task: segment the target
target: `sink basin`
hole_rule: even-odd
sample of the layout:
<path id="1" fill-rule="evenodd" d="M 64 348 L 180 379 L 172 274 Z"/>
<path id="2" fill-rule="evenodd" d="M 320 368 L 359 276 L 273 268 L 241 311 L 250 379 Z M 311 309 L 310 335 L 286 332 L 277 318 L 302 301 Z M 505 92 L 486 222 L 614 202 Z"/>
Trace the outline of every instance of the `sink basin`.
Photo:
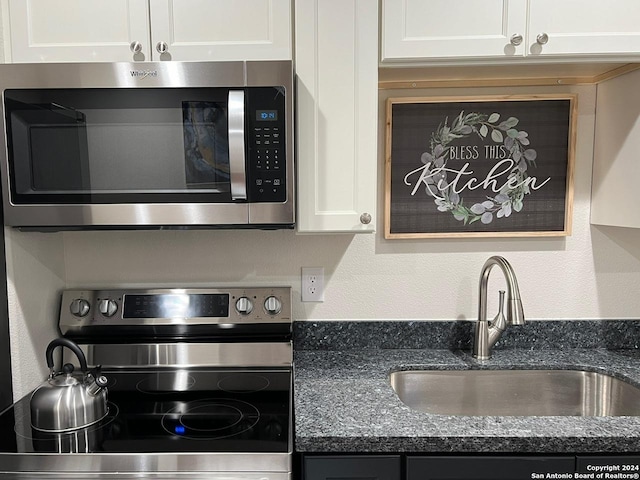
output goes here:
<path id="1" fill-rule="evenodd" d="M 484 416 L 640 416 L 640 388 L 606 374 L 579 370 L 429 370 L 397 371 L 391 373 L 391 386 L 402 402 L 413 409 L 434 414 Z"/>

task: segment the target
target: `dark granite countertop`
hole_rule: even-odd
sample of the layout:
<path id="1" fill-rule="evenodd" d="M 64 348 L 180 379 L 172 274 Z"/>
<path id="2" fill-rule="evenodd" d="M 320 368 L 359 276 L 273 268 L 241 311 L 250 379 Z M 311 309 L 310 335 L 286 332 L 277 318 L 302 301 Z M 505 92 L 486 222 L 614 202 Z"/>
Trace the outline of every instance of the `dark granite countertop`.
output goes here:
<path id="1" fill-rule="evenodd" d="M 391 388 L 389 376 L 393 370 L 494 368 L 509 369 L 581 369 L 608 373 L 640 386 L 640 349 L 610 350 L 606 348 L 545 348 L 541 345 L 535 348 L 518 348 L 496 349 L 491 360 L 478 363 L 467 351 L 442 348 L 305 349 L 295 350 L 295 447 L 298 452 L 525 452 L 617 453 L 640 451 L 640 417 L 577 417 L 453 416 L 430 414 L 413 410 L 402 403 Z"/>

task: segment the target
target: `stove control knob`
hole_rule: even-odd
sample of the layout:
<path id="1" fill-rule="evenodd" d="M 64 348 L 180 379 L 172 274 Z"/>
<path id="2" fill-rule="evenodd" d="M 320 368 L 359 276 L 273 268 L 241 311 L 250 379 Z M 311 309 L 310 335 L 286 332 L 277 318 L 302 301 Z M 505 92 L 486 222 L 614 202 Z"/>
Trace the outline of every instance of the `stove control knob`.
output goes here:
<path id="1" fill-rule="evenodd" d="M 101 314 L 107 317 L 112 317 L 116 313 L 118 309 L 118 305 L 114 300 L 110 299 L 103 299 L 99 301 L 98 307 Z"/>
<path id="2" fill-rule="evenodd" d="M 88 314 L 90 309 L 90 305 L 88 301 L 84 299 L 74 299 L 70 305 L 70 311 L 74 316 L 79 317 L 83 317 Z"/>
<path id="3" fill-rule="evenodd" d="M 269 296 L 264 303 L 264 307 L 267 313 L 271 315 L 276 315 L 280 313 L 282 308 L 282 304 L 280 300 L 274 296 Z"/>
<path id="4" fill-rule="evenodd" d="M 251 300 L 247 297 L 244 296 L 237 299 L 235 306 L 237 312 L 242 315 L 247 315 L 251 313 L 253 309 L 253 304 Z"/>

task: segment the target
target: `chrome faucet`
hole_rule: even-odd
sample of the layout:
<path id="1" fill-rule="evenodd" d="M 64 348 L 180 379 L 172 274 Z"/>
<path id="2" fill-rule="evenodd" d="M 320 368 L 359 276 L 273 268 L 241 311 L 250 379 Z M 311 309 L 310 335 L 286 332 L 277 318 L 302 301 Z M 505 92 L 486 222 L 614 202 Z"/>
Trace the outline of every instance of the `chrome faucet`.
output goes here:
<path id="1" fill-rule="evenodd" d="M 500 256 L 492 256 L 485 263 L 481 272 L 479 288 L 479 312 L 476 324 L 473 348 L 473 356 L 480 360 L 488 360 L 491 356 L 491 350 L 509 324 L 514 325 L 524 325 L 525 321 L 523 308 L 515 272 L 507 260 Z M 487 320 L 487 288 L 490 272 L 496 264 L 502 271 L 507 283 L 507 309 L 506 320 L 502 313 L 504 302 L 504 291 L 500 291 L 500 311 L 492 323 Z"/>

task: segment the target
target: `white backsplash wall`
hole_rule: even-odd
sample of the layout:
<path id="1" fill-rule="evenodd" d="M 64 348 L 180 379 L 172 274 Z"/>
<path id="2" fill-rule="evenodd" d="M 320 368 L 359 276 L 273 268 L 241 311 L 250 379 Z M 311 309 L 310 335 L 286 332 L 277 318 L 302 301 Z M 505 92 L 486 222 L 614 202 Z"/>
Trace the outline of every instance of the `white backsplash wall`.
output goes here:
<path id="1" fill-rule="evenodd" d="M 7 269 L 8 311 L 9 309 L 13 391 L 15 399 L 19 399 L 44 380 L 49 373 L 45 361 L 45 349 L 49 342 L 58 336 L 57 318 L 60 301 L 59 292 L 65 287 L 64 274 L 64 250 L 62 233 L 48 234 L 26 233 L 5 227 Z"/>
<path id="2" fill-rule="evenodd" d="M 7 2 L 2 2 L 0 5 L 0 64 L 5 62 L 6 53 L 5 49 L 9 48 L 5 42 L 5 38 L 4 31 L 7 27 L 6 23 L 8 23 L 8 13 L 6 12 L 7 6 Z"/>
<path id="3" fill-rule="evenodd" d="M 147 285 L 267 284 L 274 283 L 294 286 L 294 315 L 297 320 L 342 319 L 366 320 L 405 319 L 445 320 L 476 317 L 477 287 L 480 269 L 487 257 L 493 254 L 502 254 L 512 263 L 517 273 L 527 317 L 535 319 L 636 318 L 640 317 L 640 295 L 627 295 L 640 281 L 640 231 L 590 227 L 589 210 L 596 86 L 567 88 L 530 88 L 458 90 L 381 92 L 379 144 L 379 204 L 378 234 L 301 236 L 289 231 L 199 231 L 69 232 L 64 234 L 66 274 L 68 286 Z M 383 209 L 384 101 L 387 96 L 564 92 L 578 92 L 578 142 L 576 155 L 573 236 L 565 238 L 506 239 L 384 240 L 383 235 Z M 303 265 L 325 267 L 325 303 L 300 303 L 300 269 Z"/>
<path id="4" fill-rule="evenodd" d="M 380 117 L 378 234 L 301 236 L 292 231 L 154 231 L 35 233 L 11 232 L 8 236 L 12 281 L 10 287 L 12 348 L 18 367 L 14 381 L 16 396 L 33 388 L 43 377 L 43 347 L 54 330 L 57 312 L 56 300 L 61 288 L 119 286 L 291 285 L 294 290 L 294 320 L 431 320 L 476 319 L 478 279 L 482 264 L 491 254 L 503 254 L 516 269 L 527 319 L 636 319 L 640 317 L 640 230 L 590 226 L 589 211 L 596 86 L 562 88 L 579 94 L 578 142 L 575 168 L 573 236 L 565 238 L 401 240 L 388 241 L 383 238 L 383 199 L 384 113 Z M 322 304 L 300 302 L 300 269 L 304 266 L 322 266 L 325 270 L 325 300 Z M 381 92 L 381 113 L 385 96 L 559 92 L 552 88 Z M 498 272 L 491 280 L 491 302 L 497 300 Z"/>

